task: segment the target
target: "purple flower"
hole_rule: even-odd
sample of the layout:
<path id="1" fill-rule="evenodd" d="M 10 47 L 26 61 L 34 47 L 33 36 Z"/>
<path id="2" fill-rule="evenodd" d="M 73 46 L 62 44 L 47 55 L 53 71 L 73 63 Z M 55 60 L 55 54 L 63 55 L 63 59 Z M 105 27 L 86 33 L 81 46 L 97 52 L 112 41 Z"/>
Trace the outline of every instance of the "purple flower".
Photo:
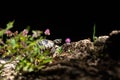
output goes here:
<path id="1" fill-rule="evenodd" d="M 70 38 L 66 38 L 65 41 L 66 43 L 70 43 L 71 41 L 71 39 Z"/>
<path id="2" fill-rule="evenodd" d="M 9 30 L 8 29 L 5 33 L 6 35 L 10 37 L 11 36 L 13 35 L 11 31 Z"/>
<path id="3" fill-rule="evenodd" d="M 22 32 L 22 35 L 25 36 L 28 34 L 28 30 L 26 29 L 25 28 Z"/>
<path id="4" fill-rule="evenodd" d="M 50 29 L 46 29 L 44 33 L 46 35 L 50 35 Z"/>

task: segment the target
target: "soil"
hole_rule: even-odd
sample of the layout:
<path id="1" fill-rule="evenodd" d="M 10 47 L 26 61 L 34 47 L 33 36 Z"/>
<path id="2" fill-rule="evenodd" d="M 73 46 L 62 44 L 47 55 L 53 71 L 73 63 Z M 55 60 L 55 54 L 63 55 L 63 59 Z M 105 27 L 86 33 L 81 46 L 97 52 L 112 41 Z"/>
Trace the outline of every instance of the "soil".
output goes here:
<path id="1" fill-rule="evenodd" d="M 98 36 L 94 42 L 89 39 L 86 39 L 75 42 L 67 43 L 63 44 L 62 47 L 63 50 L 61 54 L 59 55 L 55 55 L 52 63 L 48 64 L 47 65 L 47 66 L 38 72 L 25 73 L 22 75 L 20 75 L 16 76 L 15 80 L 120 80 L 120 49 L 119 51 L 120 45 L 120 30 L 114 30 L 108 35 Z"/>

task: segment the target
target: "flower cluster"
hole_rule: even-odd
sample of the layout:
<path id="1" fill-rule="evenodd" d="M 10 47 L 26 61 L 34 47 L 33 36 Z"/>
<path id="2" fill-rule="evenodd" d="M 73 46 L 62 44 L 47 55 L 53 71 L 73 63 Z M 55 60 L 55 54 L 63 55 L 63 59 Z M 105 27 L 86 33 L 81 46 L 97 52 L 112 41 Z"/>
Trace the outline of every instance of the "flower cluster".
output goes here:
<path id="1" fill-rule="evenodd" d="M 44 33 L 46 35 L 50 35 L 50 29 L 46 29 Z"/>
<path id="2" fill-rule="evenodd" d="M 66 43 L 70 43 L 71 41 L 71 39 L 70 38 L 66 38 L 65 41 Z"/>
<path id="3" fill-rule="evenodd" d="M 12 58 L 11 60 L 17 60 L 15 59 L 19 60 L 19 62 L 16 66 L 16 70 L 18 71 L 29 72 L 33 71 L 37 71 L 41 69 L 46 66 L 46 64 L 50 63 L 51 61 L 52 63 L 53 55 L 54 54 L 50 54 L 50 50 L 49 49 L 44 51 L 40 51 L 45 47 L 39 45 L 38 42 L 46 38 L 46 37 L 41 36 L 42 32 L 43 31 L 38 30 L 34 30 L 33 29 L 32 34 L 29 35 L 29 31 L 28 29 L 24 29 L 22 32 L 18 33 L 18 31 L 13 32 L 9 30 L 11 29 L 9 28 L 12 28 L 13 24 L 13 22 L 11 22 L 7 24 L 7 28 L 6 29 L 0 30 L 0 53 L 2 53 L 2 57 L 6 57 L 8 56 Z M 51 33 L 50 34 L 50 30 L 48 27 L 44 32 L 45 36 L 49 36 Z M 71 40 L 70 38 L 66 38 L 65 42 L 70 44 Z M 5 42 L 3 39 L 3 35 L 6 35 L 7 36 Z M 59 43 L 60 40 L 55 40 Z M 60 51 L 61 53 L 61 48 L 59 49 Z"/>

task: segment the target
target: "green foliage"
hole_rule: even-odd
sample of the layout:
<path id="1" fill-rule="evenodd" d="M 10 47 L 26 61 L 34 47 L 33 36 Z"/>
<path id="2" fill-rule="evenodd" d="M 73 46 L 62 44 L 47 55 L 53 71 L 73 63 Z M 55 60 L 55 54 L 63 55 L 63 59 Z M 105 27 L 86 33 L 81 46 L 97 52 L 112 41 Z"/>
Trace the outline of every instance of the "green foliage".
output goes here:
<path id="1" fill-rule="evenodd" d="M 7 37 L 5 41 L 5 42 L 3 41 L 3 37 L 0 38 L 0 41 L 3 42 L 3 44 L 0 43 L 0 53 L 2 53 L 2 58 L 4 58 L 8 56 L 12 57 L 11 58 L 11 61 L 16 60 L 20 61 L 17 63 L 16 70 L 19 72 L 26 72 L 37 71 L 45 67 L 46 65 L 47 64 L 51 62 L 52 60 L 52 56 L 48 53 L 50 53 L 50 50 L 45 50 L 45 51 L 41 48 L 45 48 L 42 46 L 38 45 L 38 41 L 40 41 L 45 38 L 47 38 L 40 35 L 43 33 L 43 32 L 39 30 L 33 30 L 31 35 L 27 34 L 29 33 L 29 28 L 25 29 L 21 32 L 20 33 L 16 32 L 4 33 L 10 30 L 13 26 L 14 21 L 8 23 L 6 29 L 1 30 L 0 32 L 0 36 L 7 35 Z"/>
<path id="2" fill-rule="evenodd" d="M 6 25 L 6 29 L 2 29 L 0 32 L 0 37 L 2 37 L 5 32 L 6 31 L 12 28 L 15 21 L 13 21 L 15 20 L 11 21 Z"/>
<path id="3" fill-rule="evenodd" d="M 60 47 L 58 47 L 57 51 L 56 49 L 57 53 L 62 53 L 63 52 L 62 47 L 61 45 Z"/>

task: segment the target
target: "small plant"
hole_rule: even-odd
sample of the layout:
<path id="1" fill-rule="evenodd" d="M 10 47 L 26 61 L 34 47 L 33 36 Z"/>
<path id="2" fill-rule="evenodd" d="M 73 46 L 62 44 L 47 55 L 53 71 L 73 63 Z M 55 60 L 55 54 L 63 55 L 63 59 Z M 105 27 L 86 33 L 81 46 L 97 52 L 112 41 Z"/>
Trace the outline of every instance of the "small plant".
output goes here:
<path id="1" fill-rule="evenodd" d="M 49 49 L 44 51 L 42 51 L 44 48 L 44 46 L 41 46 L 37 43 L 40 41 L 46 38 L 47 35 L 50 35 L 50 30 L 48 29 L 44 32 L 46 36 L 41 36 L 41 35 L 43 32 L 39 30 L 33 30 L 31 36 L 29 33 L 29 28 L 27 29 L 25 29 L 19 33 L 18 31 L 13 32 L 9 30 L 13 27 L 13 25 L 14 21 L 8 23 L 6 29 L 1 30 L 0 33 L 0 53 L 2 54 L 2 58 L 9 57 L 7 56 L 11 57 L 11 61 L 19 60 L 17 61 L 19 61 L 16 66 L 16 71 L 21 72 L 28 72 L 37 71 L 41 69 L 46 66 L 46 64 L 50 63 L 52 60 L 52 56 L 48 53 L 50 53 L 50 50 Z M 5 35 L 6 37 L 6 38 L 4 41 L 3 38 Z"/>
<path id="2" fill-rule="evenodd" d="M 6 28 L 1 30 L 0 33 L 0 37 L 3 37 L 3 34 L 8 30 L 12 28 L 15 21 L 13 21 L 9 22 L 6 26 Z"/>
<path id="3" fill-rule="evenodd" d="M 94 23 L 93 30 L 93 41 L 94 43 L 97 37 L 96 36 L 96 25 Z"/>

